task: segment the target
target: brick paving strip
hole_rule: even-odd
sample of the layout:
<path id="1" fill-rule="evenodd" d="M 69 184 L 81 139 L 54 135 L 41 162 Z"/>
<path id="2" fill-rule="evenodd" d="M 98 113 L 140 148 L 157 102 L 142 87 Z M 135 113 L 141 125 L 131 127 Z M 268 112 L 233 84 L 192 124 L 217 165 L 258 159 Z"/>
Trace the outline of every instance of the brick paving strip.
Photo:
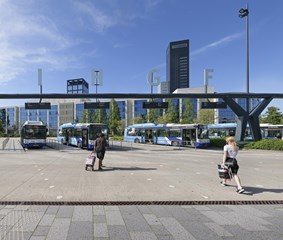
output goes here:
<path id="1" fill-rule="evenodd" d="M 190 205 L 156 205 L 152 204 L 144 205 L 59 205 L 48 205 L 0 204 L 0 239 L 39 240 L 43 239 L 52 240 L 104 239 L 113 240 L 155 240 L 168 239 L 172 240 L 205 239 L 272 239 L 276 240 L 283 239 L 283 203 L 279 204 L 254 204 L 234 205 L 230 204 L 226 205 L 214 204 L 198 205 L 194 204 Z"/>

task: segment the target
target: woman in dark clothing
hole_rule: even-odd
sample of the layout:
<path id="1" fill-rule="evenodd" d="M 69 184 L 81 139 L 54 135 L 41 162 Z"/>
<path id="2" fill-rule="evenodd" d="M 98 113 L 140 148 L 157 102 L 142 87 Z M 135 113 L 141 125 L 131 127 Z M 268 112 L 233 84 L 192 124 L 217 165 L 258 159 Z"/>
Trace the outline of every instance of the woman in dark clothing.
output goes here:
<path id="1" fill-rule="evenodd" d="M 97 139 L 96 139 L 94 147 L 94 152 L 96 152 L 97 157 L 99 160 L 99 166 L 98 170 L 103 170 L 102 167 L 102 162 L 104 158 L 105 153 L 107 145 L 107 142 L 104 134 L 102 132 Z"/>

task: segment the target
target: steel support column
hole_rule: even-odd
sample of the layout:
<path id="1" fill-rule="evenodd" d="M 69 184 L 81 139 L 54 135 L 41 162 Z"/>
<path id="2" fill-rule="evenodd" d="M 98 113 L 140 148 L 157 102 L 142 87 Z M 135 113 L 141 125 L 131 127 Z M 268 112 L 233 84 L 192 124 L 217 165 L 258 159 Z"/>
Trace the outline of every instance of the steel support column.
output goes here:
<path id="1" fill-rule="evenodd" d="M 238 117 L 237 121 L 237 125 L 236 129 L 235 138 L 236 141 L 241 141 L 244 139 L 245 135 L 246 126 L 249 118 L 249 114 L 237 103 L 230 97 L 224 97 L 223 100 L 231 109 Z"/>
<path id="2" fill-rule="evenodd" d="M 251 132 L 252 136 L 254 140 L 261 140 L 262 138 L 260 128 L 259 120 L 259 116 L 261 113 L 271 101 L 272 101 L 273 97 L 268 97 L 263 99 L 250 113 L 246 111 L 237 103 L 230 97 L 224 97 L 223 100 L 232 110 L 238 117 L 237 121 L 237 125 L 236 129 L 235 138 L 236 141 L 243 141 L 245 136 L 245 132 L 247 124 L 248 122 Z"/>
<path id="3" fill-rule="evenodd" d="M 261 113 L 266 107 L 273 99 L 274 98 L 270 97 L 262 100 L 249 114 L 249 118 L 248 120 L 252 135 L 254 140 L 260 140 L 262 139 L 261 130 L 260 132 L 259 116 Z"/>

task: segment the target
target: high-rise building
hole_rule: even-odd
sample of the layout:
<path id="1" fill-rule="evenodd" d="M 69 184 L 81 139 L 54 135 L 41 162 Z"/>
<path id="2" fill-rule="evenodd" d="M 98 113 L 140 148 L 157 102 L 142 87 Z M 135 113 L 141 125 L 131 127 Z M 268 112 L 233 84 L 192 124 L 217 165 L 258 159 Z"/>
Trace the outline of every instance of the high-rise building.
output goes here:
<path id="1" fill-rule="evenodd" d="M 85 79 L 81 78 L 77 79 L 73 79 L 67 80 L 67 92 L 68 94 L 85 93 L 89 93 L 89 86 L 88 82 L 85 81 Z"/>
<path id="2" fill-rule="evenodd" d="M 180 41 L 170 42 L 168 48 L 167 47 L 166 60 L 166 80 L 169 84 L 169 92 L 172 93 L 177 89 L 180 88 L 189 88 L 189 40 L 184 40 Z"/>

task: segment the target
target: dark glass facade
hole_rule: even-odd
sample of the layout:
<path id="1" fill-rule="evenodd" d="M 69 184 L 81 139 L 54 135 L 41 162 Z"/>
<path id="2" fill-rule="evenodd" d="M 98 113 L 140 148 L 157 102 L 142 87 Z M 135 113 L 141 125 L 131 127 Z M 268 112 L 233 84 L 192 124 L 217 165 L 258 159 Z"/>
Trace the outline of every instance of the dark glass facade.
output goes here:
<path id="1" fill-rule="evenodd" d="M 169 82 L 169 92 L 171 93 L 177 89 L 178 88 L 189 88 L 189 40 L 181 40 L 183 41 L 170 42 L 168 48 L 167 47 L 166 60 L 166 76 L 167 80 L 165 81 Z"/>
<path id="2" fill-rule="evenodd" d="M 89 86 L 88 82 L 87 82 L 82 78 L 78 79 L 73 79 L 67 80 L 67 92 L 68 94 L 85 93 L 89 93 Z"/>

